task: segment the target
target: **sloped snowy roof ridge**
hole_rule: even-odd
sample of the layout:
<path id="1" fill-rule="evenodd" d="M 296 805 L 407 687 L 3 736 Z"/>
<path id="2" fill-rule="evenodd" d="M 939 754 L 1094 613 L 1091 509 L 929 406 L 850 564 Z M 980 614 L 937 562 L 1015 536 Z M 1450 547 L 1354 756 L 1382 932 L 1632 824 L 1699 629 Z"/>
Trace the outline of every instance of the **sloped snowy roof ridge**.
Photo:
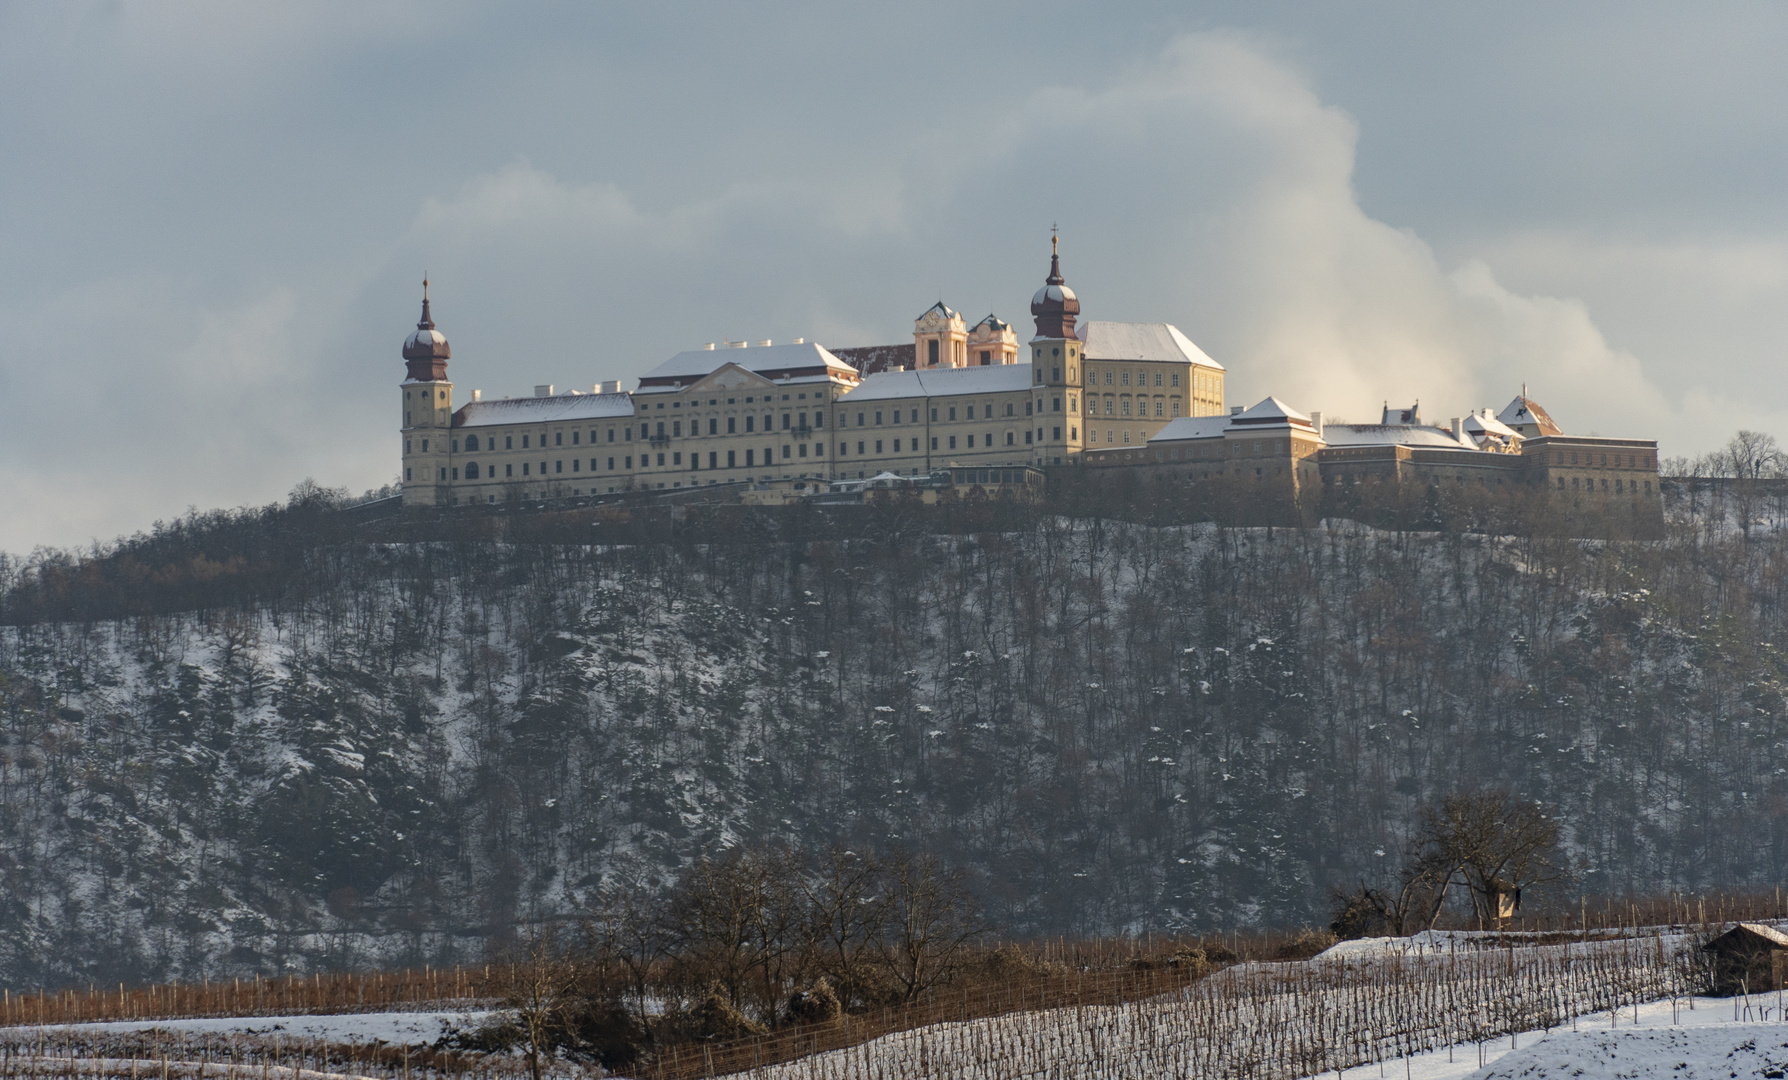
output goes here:
<path id="1" fill-rule="evenodd" d="M 631 395 L 624 393 L 610 394 L 580 394 L 504 399 L 468 403 L 455 412 L 452 424 L 455 428 L 632 417 L 635 411 Z"/>
<path id="2" fill-rule="evenodd" d="M 1146 360 L 1194 363 L 1224 371 L 1223 366 L 1210 357 L 1176 327 L 1167 323 L 1135 323 L 1093 320 L 1082 323 L 1078 330 L 1086 360 Z"/>
<path id="3" fill-rule="evenodd" d="M 720 350 L 708 349 L 686 350 L 675 355 L 641 376 L 641 381 L 697 377 L 709 374 L 726 363 L 735 363 L 752 372 L 778 371 L 814 368 L 853 373 L 857 370 L 816 343 L 804 342 L 796 344 L 772 345 Z"/>
<path id="4" fill-rule="evenodd" d="M 1274 396 L 1269 396 L 1231 419 L 1238 424 L 1258 425 L 1279 422 L 1287 422 L 1313 427 L 1313 423 L 1309 417 L 1286 405 Z"/>
<path id="5" fill-rule="evenodd" d="M 1005 365 L 972 366 L 961 368 L 942 367 L 903 371 L 882 372 L 866 376 L 856 387 L 849 390 L 839 399 L 844 403 L 907 397 L 1027 391 L 1031 387 L 1032 365 L 1027 362 Z"/>
<path id="6" fill-rule="evenodd" d="M 1541 435 L 1563 435 L 1562 431 L 1542 406 L 1524 395 L 1517 395 L 1497 416 L 1498 421 L 1514 427 L 1524 424 L 1535 424 Z"/>

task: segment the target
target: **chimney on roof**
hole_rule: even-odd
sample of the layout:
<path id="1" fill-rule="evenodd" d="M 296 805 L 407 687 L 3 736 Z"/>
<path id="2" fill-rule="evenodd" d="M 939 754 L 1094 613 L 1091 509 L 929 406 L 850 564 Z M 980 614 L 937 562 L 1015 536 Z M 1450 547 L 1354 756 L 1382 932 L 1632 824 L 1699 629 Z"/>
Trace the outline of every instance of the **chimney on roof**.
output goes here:
<path id="1" fill-rule="evenodd" d="M 764 339 L 756 342 L 757 347 L 768 347 L 772 345 L 772 341 L 769 339 Z"/>
<path id="2" fill-rule="evenodd" d="M 715 351 L 715 343 L 709 342 L 704 345 L 702 351 Z"/>
<path id="3" fill-rule="evenodd" d="M 1451 419 L 1451 429 L 1454 439 L 1460 441 L 1464 441 L 1464 432 L 1462 418 L 1455 417 Z"/>
<path id="4" fill-rule="evenodd" d="M 800 345 L 806 343 L 804 337 L 798 337 L 793 339 L 792 344 Z"/>
<path id="5" fill-rule="evenodd" d="M 1310 414 L 1310 418 L 1312 426 L 1318 438 L 1322 438 L 1324 429 L 1323 411 L 1318 410 L 1313 410 Z"/>
<path id="6" fill-rule="evenodd" d="M 537 384 L 534 388 L 534 396 L 537 398 L 544 398 L 554 396 L 554 388 L 553 384 Z"/>
<path id="7" fill-rule="evenodd" d="M 1242 405 L 1231 405 L 1230 416 L 1239 416 L 1244 411 Z"/>
<path id="8" fill-rule="evenodd" d="M 473 389 L 471 393 L 471 400 L 475 403 L 480 402 L 482 393 L 481 389 Z"/>

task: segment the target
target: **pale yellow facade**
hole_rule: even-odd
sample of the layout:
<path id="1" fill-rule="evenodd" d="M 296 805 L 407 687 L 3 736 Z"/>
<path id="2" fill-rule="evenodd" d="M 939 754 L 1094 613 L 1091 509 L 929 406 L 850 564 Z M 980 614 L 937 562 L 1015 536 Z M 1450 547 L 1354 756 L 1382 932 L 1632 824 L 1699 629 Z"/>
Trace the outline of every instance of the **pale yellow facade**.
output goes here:
<path id="1" fill-rule="evenodd" d="M 537 387 L 536 396 L 454 404 L 454 384 L 445 379 L 445 343 L 423 313 L 442 360 L 401 384 L 404 503 L 411 505 L 487 504 L 783 481 L 813 485 L 892 472 L 910 476 L 945 468 L 1064 464 L 1083 451 L 1144 444 L 1174 418 L 1222 413 L 1224 370 L 1167 324 L 1087 323 L 1086 337 L 1036 338 L 1021 347 L 1011 326 L 990 315 L 971 330 L 957 313 L 939 302 L 914 321 L 914 368 L 862 376 L 813 343 L 714 348 L 683 352 L 647 374 L 630 394 L 609 383 L 582 394 Z M 1102 343 L 1135 359 L 1085 355 Z"/>

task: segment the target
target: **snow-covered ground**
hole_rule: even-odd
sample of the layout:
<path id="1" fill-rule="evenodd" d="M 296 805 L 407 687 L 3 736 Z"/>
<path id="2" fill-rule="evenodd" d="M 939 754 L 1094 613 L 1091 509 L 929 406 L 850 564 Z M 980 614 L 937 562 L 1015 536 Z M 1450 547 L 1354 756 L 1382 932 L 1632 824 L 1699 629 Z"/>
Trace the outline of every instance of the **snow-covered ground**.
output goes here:
<path id="1" fill-rule="evenodd" d="M 42 1029 L 46 1032 L 103 1035 L 156 1031 L 215 1036 L 248 1035 L 272 1037 L 281 1035 L 297 1040 L 317 1040 L 341 1044 L 427 1045 L 434 1043 L 451 1029 L 466 1030 L 480 1026 L 494 1014 L 489 1011 L 460 1013 L 440 1012 L 382 1012 L 353 1014 L 199 1018 L 96 1023 L 73 1025 L 53 1025 Z M 0 1030 L 0 1036 L 38 1030 L 37 1028 Z"/>
<path id="2" fill-rule="evenodd" d="M 1752 998 L 1748 1012 L 1740 1000 L 1735 1018 L 1734 999 L 1701 998 L 1654 1002 L 1621 1011 L 1611 1024 L 1608 1014 L 1580 1018 L 1575 1030 L 1533 1031 L 1483 1044 L 1466 1044 L 1347 1069 L 1338 1080 L 1461 1080 L 1569 1078 L 1573 1080 L 1634 1080 L 1666 1076 L 1682 1080 L 1729 1080 L 1733 1077 L 1764 1076 L 1788 1063 L 1788 1025 L 1782 1022 L 1782 1010 L 1773 996 Z"/>

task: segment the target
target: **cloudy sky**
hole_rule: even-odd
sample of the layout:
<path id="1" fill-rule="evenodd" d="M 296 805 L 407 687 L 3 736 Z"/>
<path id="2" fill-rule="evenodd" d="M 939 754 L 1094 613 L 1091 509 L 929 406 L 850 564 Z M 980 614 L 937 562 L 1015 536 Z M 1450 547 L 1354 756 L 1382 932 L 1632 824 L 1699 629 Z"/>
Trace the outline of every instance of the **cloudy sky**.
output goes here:
<path id="1" fill-rule="evenodd" d="M 1232 403 L 1275 394 L 1297 407 L 1355 419 L 1415 398 L 1430 418 L 1503 403 L 1525 382 L 1569 432 L 1658 438 L 1665 455 L 1703 453 L 1743 426 L 1788 437 L 1788 7 L 1779 4 L 953 3 L 948 4 L 242 3 L 0 3 L 0 551 L 88 543 L 198 508 L 275 500 L 306 476 L 359 491 L 395 477 L 401 341 L 413 324 L 426 271 L 458 388 L 499 395 L 633 377 L 676 351 L 723 338 L 809 338 L 840 346 L 909 340 L 911 319 L 939 297 L 974 319 L 991 310 L 1028 331 L 1025 304 L 1046 270 L 1049 225 L 1060 223 L 1065 272 L 1091 318 L 1173 321 L 1229 368 Z"/>

